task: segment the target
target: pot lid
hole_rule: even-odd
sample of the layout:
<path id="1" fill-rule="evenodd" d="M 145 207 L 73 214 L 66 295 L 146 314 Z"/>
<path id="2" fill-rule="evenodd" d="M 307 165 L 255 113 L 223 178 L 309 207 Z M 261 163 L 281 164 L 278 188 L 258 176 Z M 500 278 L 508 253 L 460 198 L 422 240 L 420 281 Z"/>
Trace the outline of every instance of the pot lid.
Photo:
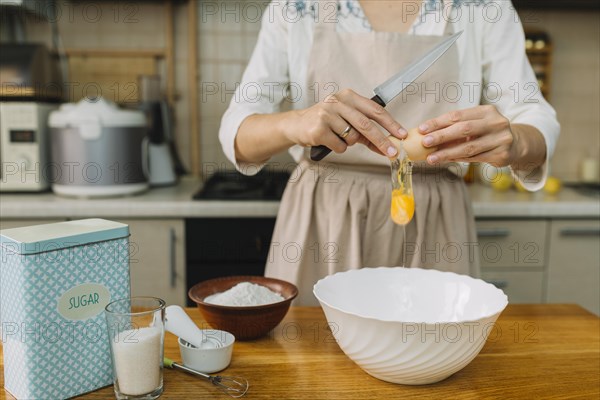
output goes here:
<path id="1" fill-rule="evenodd" d="M 91 124 L 103 127 L 145 127 L 147 123 L 145 115 L 142 111 L 132 110 L 128 110 L 120 108 L 114 103 L 103 98 L 92 100 L 84 98 L 77 103 L 69 103 L 61 105 L 59 109 L 54 111 L 50 114 L 48 123 L 51 128 L 59 128 L 88 126 Z"/>

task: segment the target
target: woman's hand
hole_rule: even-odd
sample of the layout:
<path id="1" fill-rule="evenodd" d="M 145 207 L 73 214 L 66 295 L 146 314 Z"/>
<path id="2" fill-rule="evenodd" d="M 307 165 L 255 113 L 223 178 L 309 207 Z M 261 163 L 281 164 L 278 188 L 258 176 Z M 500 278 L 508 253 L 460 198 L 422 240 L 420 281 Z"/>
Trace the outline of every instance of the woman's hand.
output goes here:
<path id="1" fill-rule="evenodd" d="M 324 145 L 337 153 L 343 153 L 348 147 L 358 143 L 365 145 L 375 152 L 390 157 L 394 157 L 398 153 L 396 148 L 374 122 L 376 122 L 391 134 L 399 138 L 405 137 L 407 131 L 381 106 L 369 99 L 359 95 L 352 90 L 346 89 L 328 97 L 324 100 L 306 109 L 291 112 L 283 122 L 285 126 L 283 130 L 284 134 L 291 142 L 305 146 L 311 146 Z M 352 128 L 343 138 L 339 136 L 348 126 Z"/>
<path id="2" fill-rule="evenodd" d="M 485 162 L 498 167 L 514 164 L 519 158 L 517 143 L 518 139 L 512 129 L 509 120 L 500 113 L 493 105 L 481 105 L 473 108 L 450 112 L 425 122 L 419 125 L 419 132 L 425 136 L 422 142 L 425 147 L 439 147 L 437 151 L 429 155 L 427 159 L 428 163 L 433 164 L 452 162 Z"/>
<path id="3" fill-rule="evenodd" d="M 509 165 L 515 170 L 530 171 L 542 165 L 546 159 L 546 145 L 544 137 L 537 128 L 524 124 L 513 124 L 492 105 L 481 105 L 473 108 L 450 112 L 436 118 L 426 121 L 419 126 L 419 132 L 425 136 L 422 142 L 425 147 L 439 147 L 439 149 L 428 156 L 427 161 L 431 164 L 451 162 L 485 162 L 497 167 L 503 167 Z"/>

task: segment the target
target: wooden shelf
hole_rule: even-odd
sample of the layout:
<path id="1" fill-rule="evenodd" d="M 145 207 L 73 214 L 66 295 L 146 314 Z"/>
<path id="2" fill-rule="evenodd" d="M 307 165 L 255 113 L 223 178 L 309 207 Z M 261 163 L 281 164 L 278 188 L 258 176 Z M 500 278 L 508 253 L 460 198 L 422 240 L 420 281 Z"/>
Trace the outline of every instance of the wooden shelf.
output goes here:
<path id="1" fill-rule="evenodd" d="M 600 2 L 597 0 L 513 0 L 513 4 L 517 10 L 526 9 L 557 9 L 569 11 L 594 10 L 600 10 Z"/>
<path id="2" fill-rule="evenodd" d="M 145 75 L 159 74 L 158 61 L 163 61 L 165 66 L 163 77 L 165 84 L 165 96 L 170 106 L 175 108 L 175 104 L 180 97 L 176 91 L 175 64 L 175 7 L 186 7 L 188 27 L 187 34 L 189 59 L 187 66 L 187 92 L 189 108 L 189 125 L 191 173 L 196 176 L 201 174 L 200 131 L 199 123 L 200 107 L 198 96 L 198 41 L 197 0 L 139 0 L 143 2 L 162 4 L 164 9 L 163 15 L 165 44 L 164 48 L 68 48 L 64 50 L 69 66 L 75 77 L 74 82 L 83 83 L 78 85 L 79 89 L 86 87 L 86 83 L 91 82 L 109 98 L 119 103 L 130 103 L 139 101 L 137 82 L 140 74 Z M 72 90 L 70 101 L 77 101 L 83 94 Z"/>
<path id="3" fill-rule="evenodd" d="M 540 89 L 544 97 L 549 100 L 551 92 L 552 59 L 553 53 L 553 46 L 547 33 L 539 30 L 527 30 L 525 33 L 527 42 L 529 42 L 532 46 L 526 49 L 526 53 L 533 68 L 537 79 L 541 82 Z M 536 48 L 535 45 L 537 41 L 542 41 L 544 45 L 540 48 Z"/>
<path id="4" fill-rule="evenodd" d="M 138 49 L 112 48 L 68 48 L 64 50 L 68 57 L 72 56 L 83 57 L 89 56 L 94 57 L 125 57 L 129 58 L 133 57 L 152 58 L 166 58 L 166 53 L 165 49 Z"/>
<path id="5" fill-rule="evenodd" d="M 540 55 L 545 56 L 553 52 L 552 46 L 547 44 L 544 48 L 540 49 L 530 48 L 532 49 L 526 49 L 527 54 L 530 56 Z"/>

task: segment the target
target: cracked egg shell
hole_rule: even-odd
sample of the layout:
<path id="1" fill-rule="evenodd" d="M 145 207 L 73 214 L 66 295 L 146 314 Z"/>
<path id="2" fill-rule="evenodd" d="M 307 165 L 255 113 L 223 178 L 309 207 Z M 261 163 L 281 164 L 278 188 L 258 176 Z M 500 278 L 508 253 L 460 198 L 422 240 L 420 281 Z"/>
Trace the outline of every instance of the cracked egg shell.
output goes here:
<path id="1" fill-rule="evenodd" d="M 408 130 L 408 134 L 406 139 L 402 140 L 395 138 L 397 137 L 389 136 L 389 138 L 399 150 L 400 146 L 401 141 L 408 156 L 411 161 L 422 161 L 426 160 L 427 156 L 437 150 L 437 147 L 430 147 L 428 148 L 423 146 L 422 142 L 424 135 L 420 134 L 417 128 L 412 129 Z"/>

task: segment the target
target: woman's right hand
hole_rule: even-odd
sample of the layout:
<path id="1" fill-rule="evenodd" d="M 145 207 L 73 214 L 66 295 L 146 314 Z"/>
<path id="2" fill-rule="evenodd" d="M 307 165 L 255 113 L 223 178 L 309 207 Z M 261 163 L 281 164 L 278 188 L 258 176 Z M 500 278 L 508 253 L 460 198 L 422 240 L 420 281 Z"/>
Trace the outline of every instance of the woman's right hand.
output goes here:
<path id="1" fill-rule="evenodd" d="M 389 157 L 395 157 L 398 150 L 374 122 L 375 121 L 392 135 L 403 140 L 406 136 L 406 130 L 380 105 L 371 100 L 356 93 L 348 88 L 329 96 L 322 101 L 308 108 L 291 112 L 291 116 L 286 122 L 285 135 L 288 140 L 303 146 L 313 146 L 324 145 L 337 153 L 343 153 L 348 147 L 357 143 L 361 143 L 377 153 Z M 339 136 L 350 124 L 351 130 L 343 139 Z"/>

